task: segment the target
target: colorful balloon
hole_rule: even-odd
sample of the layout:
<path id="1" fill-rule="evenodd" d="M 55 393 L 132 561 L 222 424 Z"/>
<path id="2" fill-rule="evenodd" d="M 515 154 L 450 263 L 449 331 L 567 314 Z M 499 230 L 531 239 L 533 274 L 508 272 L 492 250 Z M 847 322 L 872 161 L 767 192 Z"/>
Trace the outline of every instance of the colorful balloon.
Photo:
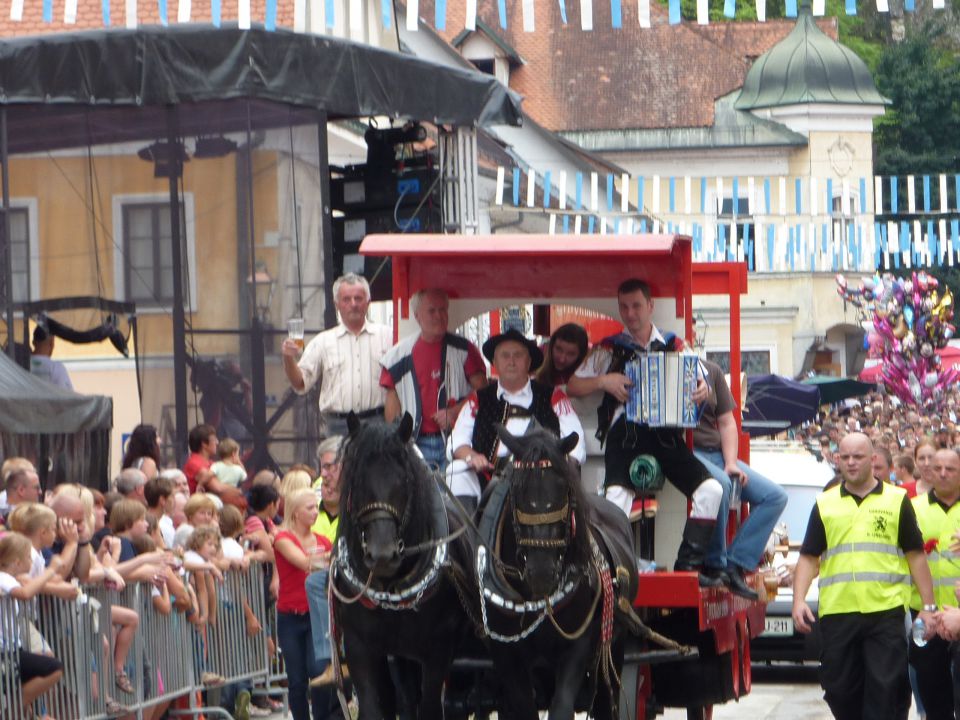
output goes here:
<path id="1" fill-rule="evenodd" d="M 864 347 L 872 358 L 879 358 L 883 364 L 878 378 L 888 392 L 894 393 L 907 404 L 936 407 L 943 397 L 943 389 L 960 380 L 960 370 L 952 367 L 945 369 L 937 350 L 944 348 L 956 334 L 956 327 L 950 323 L 954 314 L 954 298 L 950 289 L 927 272 L 913 272 L 908 278 L 897 278 L 891 272 L 862 277 L 856 287 L 852 287 L 844 275 L 838 274 L 836 278 L 838 295 L 862 311 L 861 318 L 872 323 L 864 339 Z"/>

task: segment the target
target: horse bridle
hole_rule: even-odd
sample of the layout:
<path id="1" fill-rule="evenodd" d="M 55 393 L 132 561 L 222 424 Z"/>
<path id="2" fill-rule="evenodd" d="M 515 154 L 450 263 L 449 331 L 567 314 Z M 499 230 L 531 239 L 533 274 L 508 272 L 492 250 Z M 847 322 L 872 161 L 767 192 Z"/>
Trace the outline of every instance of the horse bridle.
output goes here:
<path id="1" fill-rule="evenodd" d="M 404 552 L 403 532 L 409 518 L 410 503 L 406 504 L 402 513 L 392 504 L 382 501 L 373 501 L 363 506 L 355 515 L 357 527 L 360 531 L 362 549 L 366 550 L 366 544 L 365 528 L 368 523 L 381 518 L 377 516 L 365 521 L 368 516 L 383 513 L 397 525 L 397 551 L 402 556 Z"/>
<path id="2" fill-rule="evenodd" d="M 575 533 L 575 521 L 568 495 L 568 500 L 557 510 L 541 513 L 527 513 L 516 508 L 514 499 L 510 500 L 513 507 L 514 530 L 517 546 L 522 547 L 565 549 L 569 545 L 570 539 Z M 539 538 L 525 537 L 519 530 L 524 527 L 535 527 L 558 524 L 562 523 L 570 526 L 570 533 L 558 538 Z M 550 458 L 533 461 L 524 461 L 514 460 L 513 469 L 537 469 L 541 471 L 554 467 Z"/>

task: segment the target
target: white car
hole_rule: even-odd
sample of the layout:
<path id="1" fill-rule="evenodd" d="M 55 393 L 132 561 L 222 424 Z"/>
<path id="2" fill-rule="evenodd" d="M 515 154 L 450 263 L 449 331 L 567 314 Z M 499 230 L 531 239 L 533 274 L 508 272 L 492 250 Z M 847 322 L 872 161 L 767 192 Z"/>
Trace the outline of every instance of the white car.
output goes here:
<path id="1" fill-rule="evenodd" d="M 751 447 L 750 466 L 760 473 L 782 486 L 788 495 L 788 502 L 780 520 L 786 527 L 790 550 L 786 555 L 779 553 L 774 564 L 783 580 L 776 599 L 767 605 L 764 632 L 751 641 L 751 660 L 761 662 L 783 661 L 790 662 L 815 661 L 819 659 L 819 636 L 817 623 L 812 633 L 805 635 L 796 631 L 792 617 L 792 578 L 809 517 L 817 496 L 834 476 L 834 471 L 828 464 L 821 461 L 800 443 L 765 441 L 753 441 Z M 817 613 L 818 585 L 815 578 L 806 598 L 813 612 Z"/>

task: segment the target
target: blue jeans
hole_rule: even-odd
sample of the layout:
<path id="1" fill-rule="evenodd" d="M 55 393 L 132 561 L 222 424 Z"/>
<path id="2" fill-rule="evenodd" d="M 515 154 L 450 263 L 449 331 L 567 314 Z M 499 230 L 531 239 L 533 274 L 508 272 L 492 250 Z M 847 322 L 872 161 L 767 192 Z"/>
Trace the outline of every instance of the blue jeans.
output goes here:
<path id="1" fill-rule="evenodd" d="M 327 594 L 328 570 L 318 570 L 307 576 L 305 587 L 309 605 L 311 627 L 313 642 L 314 656 L 321 668 L 325 668 L 331 657 L 329 638 L 329 606 Z"/>
<path id="2" fill-rule="evenodd" d="M 749 517 L 741 526 L 730 546 L 726 547 L 726 528 L 728 519 L 732 481 L 724 471 L 723 457 L 720 450 L 707 450 L 695 448 L 694 454 L 723 488 L 723 496 L 717 524 L 706 555 L 705 563 L 708 567 L 724 569 L 732 564 L 744 570 L 751 571 L 757 567 L 769 537 L 787 503 L 787 494 L 780 486 L 751 469 L 747 464 L 738 461 L 738 465 L 748 480 L 746 485 L 742 486 L 741 499 L 750 505 Z"/>
<path id="3" fill-rule="evenodd" d="M 277 637 L 284 661 L 288 682 L 289 705 L 293 720 L 310 720 L 310 705 L 312 705 L 313 720 L 325 720 L 334 716 L 333 712 L 336 708 L 335 695 L 331 687 L 309 689 L 309 680 L 322 672 L 323 668 L 314 656 L 310 616 L 277 611 Z"/>
<path id="4" fill-rule="evenodd" d="M 445 471 L 447 463 L 445 442 L 443 434 L 437 434 L 435 435 L 421 435 L 416 440 L 416 444 L 423 456 L 426 462 L 431 469 L 435 469 L 442 473 Z"/>

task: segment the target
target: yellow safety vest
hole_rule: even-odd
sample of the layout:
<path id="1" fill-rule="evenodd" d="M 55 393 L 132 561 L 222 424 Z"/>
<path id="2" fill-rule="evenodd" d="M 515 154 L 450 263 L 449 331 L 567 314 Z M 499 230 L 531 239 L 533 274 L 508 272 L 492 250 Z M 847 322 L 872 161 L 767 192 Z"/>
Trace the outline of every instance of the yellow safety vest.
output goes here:
<path id="1" fill-rule="evenodd" d="M 937 546 L 927 557 L 932 577 L 936 602 L 940 607 L 949 606 L 956 607 L 955 583 L 960 579 L 960 553 L 950 551 L 954 533 L 960 530 L 960 501 L 954 503 L 946 513 L 939 503 L 930 499 L 930 492 L 912 499 L 921 532 L 925 543 L 933 539 L 937 540 Z M 923 604 L 915 584 L 912 589 L 910 607 L 919 611 Z"/>
<path id="2" fill-rule="evenodd" d="M 311 528 L 312 532 L 320 535 L 328 539 L 332 544 L 335 540 L 339 523 L 339 514 L 335 517 L 331 518 L 321 504 L 317 519 Z"/>
<path id="3" fill-rule="evenodd" d="M 871 493 L 858 504 L 852 495 L 842 495 L 839 485 L 819 495 L 817 505 L 825 529 L 827 548 L 820 558 L 819 601 L 819 615 L 877 612 L 906 606 L 910 587 L 910 574 L 904 553 L 898 546 L 900 510 L 906 491 L 882 482 L 880 492 Z"/>

